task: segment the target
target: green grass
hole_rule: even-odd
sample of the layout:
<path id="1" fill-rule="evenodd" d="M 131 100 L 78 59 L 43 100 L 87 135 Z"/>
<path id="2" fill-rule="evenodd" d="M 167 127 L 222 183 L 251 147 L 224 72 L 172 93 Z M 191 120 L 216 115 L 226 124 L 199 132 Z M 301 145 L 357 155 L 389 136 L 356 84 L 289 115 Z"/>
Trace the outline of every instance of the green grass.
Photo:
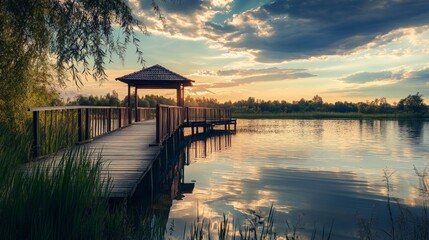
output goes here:
<path id="1" fill-rule="evenodd" d="M 310 112 L 306 113 L 233 113 L 232 117 L 242 119 L 429 119 L 429 113 L 422 114 L 406 113 L 377 114 L 348 113 L 326 112 Z"/>
<path id="2" fill-rule="evenodd" d="M 101 161 L 90 162 L 88 151 L 81 149 L 74 151 L 66 151 L 58 164 L 49 163 L 36 165 L 29 170 L 20 170 L 9 169 L 12 173 L 10 177 L 2 183 L 3 193 L 0 200 L 0 236 L 5 239 L 104 239 L 105 226 L 110 219 L 107 198 L 103 198 L 108 192 L 108 182 L 104 184 L 100 179 L 99 172 Z"/>
<path id="3" fill-rule="evenodd" d="M 66 150 L 57 164 L 50 162 L 37 164 L 27 168 L 22 164 L 30 159 L 31 149 L 31 142 L 25 130 L 21 133 L 12 131 L 4 127 L 0 127 L 0 239 L 121 239 L 129 235 L 127 227 L 120 215 L 125 211 L 121 208 L 111 210 L 108 201 L 109 181 L 104 182 L 100 177 L 101 159 L 99 158 L 95 161 L 90 161 L 90 152 L 84 148 Z"/>

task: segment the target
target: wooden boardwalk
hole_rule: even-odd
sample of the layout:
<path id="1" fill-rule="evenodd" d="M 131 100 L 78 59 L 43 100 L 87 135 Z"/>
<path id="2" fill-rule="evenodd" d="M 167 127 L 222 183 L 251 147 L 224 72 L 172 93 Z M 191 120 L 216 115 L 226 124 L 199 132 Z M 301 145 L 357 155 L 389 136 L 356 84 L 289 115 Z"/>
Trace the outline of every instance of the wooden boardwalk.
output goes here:
<path id="1" fill-rule="evenodd" d="M 94 151 L 92 156 L 97 157 L 98 153 L 101 153 L 103 165 L 101 173 L 102 177 L 110 177 L 113 188 L 110 197 L 127 197 L 132 196 L 137 186 L 145 175 L 149 172 L 160 151 L 160 147 L 155 145 L 156 135 L 156 127 L 155 129 L 156 120 L 148 120 L 150 121 L 138 122 L 129 126 L 96 139 L 85 146 Z"/>
<path id="2" fill-rule="evenodd" d="M 124 198 L 132 196 L 143 179 L 147 174 L 151 174 L 153 164 L 160 154 L 164 142 L 174 135 L 179 128 L 191 127 L 193 136 L 195 128 L 197 135 L 199 128 L 203 128 L 203 133 L 211 130 L 217 125 L 224 125 L 225 130 L 230 130 L 230 125 L 236 126 L 236 120 L 231 118 L 231 110 L 208 108 L 168 106 L 158 104 L 156 109 L 138 108 L 132 118 L 131 109 L 123 107 L 95 106 L 74 106 L 34 108 L 29 110 L 33 112 L 33 156 L 35 161 L 28 164 L 25 168 L 44 162 L 52 162 L 54 166 L 58 163 L 65 151 L 60 151 L 53 155 L 54 151 L 79 143 L 75 148 L 85 147 L 90 150 L 91 158 L 95 160 L 100 156 L 102 161 L 101 178 L 105 179 L 109 176 L 112 187 L 109 197 L 116 198 Z M 155 115 L 157 119 L 147 120 Z M 132 123 L 133 118 L 136 122 Z"/>

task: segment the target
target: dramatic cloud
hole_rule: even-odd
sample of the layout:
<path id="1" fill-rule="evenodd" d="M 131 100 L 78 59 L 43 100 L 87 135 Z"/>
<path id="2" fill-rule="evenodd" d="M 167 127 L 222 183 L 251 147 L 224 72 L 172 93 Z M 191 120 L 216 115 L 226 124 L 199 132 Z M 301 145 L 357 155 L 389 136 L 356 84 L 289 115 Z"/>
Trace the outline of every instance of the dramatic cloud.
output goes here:
<path id="1" fill-rule="evenodd" d="M 319 56 L 348 54 L 364 47 L 371 47 L 390 42 L 408 33 L 402 29 L 429 25 L 429 0 L 382 0 L 378 1 L 368 0 L 278 0 L 240 12 L 231 12 L 231 6 L 237 5 L 243 0 L 234 2 L 225 0 L 209 1 L 192 1 L 158 1 L 165 15 L 167 24 L 165 28 L 149 26 L 158 30 L 185 37 L 194 38 L 204 37 L 214 41 L 231 50 L 248 52 L 253 54 L 258 62 L 276 62 L 295 59 L 306 59 Z M 151 25 L 153 16 L 147 12 L 141 15 Z M 223 14 L 228 16 L 224 22 L 213 21 L 215 17 Z M 143 9 L 148 9 L 150 2 L 141 0 L 139 6 Z"/>
<path id="2" fill-rule="evenodd" d="M 401 1 L 339 0 L 325 1 L 321 0 L 293 1 L 283 1 L 279 0 L 236 16 L 224 24 L 228 26 L 235 26 L 234 32 L 228 34 L 235 37 L 226 38 L 225 45 L 233 48 L 254 50 L 258 51 L 255 55 L 259 61 L 273 62 L 291 59 L 303 59 L 318 56 L 349 53 L 376 40 L 384 42 L 400 37 L 400 32 L 389 39 L 381 37 L 396 29 L 426 25 L 429 23 L 429 1 Z"/>

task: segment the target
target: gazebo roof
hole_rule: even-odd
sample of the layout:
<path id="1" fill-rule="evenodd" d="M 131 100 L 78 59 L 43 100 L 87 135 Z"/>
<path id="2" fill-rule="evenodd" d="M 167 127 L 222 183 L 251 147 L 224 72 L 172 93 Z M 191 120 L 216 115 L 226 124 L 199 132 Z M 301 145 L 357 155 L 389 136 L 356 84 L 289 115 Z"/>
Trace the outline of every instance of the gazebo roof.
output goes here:
<path id="1" fill-rule="evenodd" d="M 167 69 L 157 64 L 151 67 L 126 75 L 115 79 L 128 84 L 131 86 L 134 86 L 138 88 L 176 88 L 182 85 L 185 86 L 191 86 L 194 81 L 182 76 Z"/>

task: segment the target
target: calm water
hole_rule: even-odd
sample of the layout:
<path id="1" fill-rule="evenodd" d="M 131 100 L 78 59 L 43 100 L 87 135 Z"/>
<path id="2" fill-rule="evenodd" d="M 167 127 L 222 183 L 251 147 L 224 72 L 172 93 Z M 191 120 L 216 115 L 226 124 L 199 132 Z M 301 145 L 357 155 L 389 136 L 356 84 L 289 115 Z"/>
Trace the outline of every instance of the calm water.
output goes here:
<path id="1" fill-rule="evenodd" d="M 392 194 L 405 204 L 419 207 L 419 182 L 414 171 L 414 166 L 422 172 L 429 164 L 429 122 L 416 121 L 340 120 L 239 120 L 236 134 L 229 137 L 220 137 L 198 142 L 192 144 L 189 151 L 189 164 L 184 169 L 184 182 L 196 183 L 192 193 L 184 194 L 183 200 L 175 200 L 170 210 L 168 227 L 173 221 L 179 236 L 183 233 L 183 225 L 192 223 L 198 216 L 213 219 L 221 218 L 223 213 L 241 221 L 252 216 L 252 210 L 261 215 L 265 214 L 272 203 L 276 211 L 275 219 L 277 232 L 280 236 L 285 233 L 286 220 L 292 225 L 302 228 L 303 234 L 310 233 L 315 227 L 321 230 L 324 224 L 328 229 L 332 222 L 336 239 L 354 239 L 357 235 L 357 219 L 375 217 L 378 229 L 387 229 L 386 182 L 383 181 L 383 170 L 394 172 L 390 179 L 393 187 Z"/>

